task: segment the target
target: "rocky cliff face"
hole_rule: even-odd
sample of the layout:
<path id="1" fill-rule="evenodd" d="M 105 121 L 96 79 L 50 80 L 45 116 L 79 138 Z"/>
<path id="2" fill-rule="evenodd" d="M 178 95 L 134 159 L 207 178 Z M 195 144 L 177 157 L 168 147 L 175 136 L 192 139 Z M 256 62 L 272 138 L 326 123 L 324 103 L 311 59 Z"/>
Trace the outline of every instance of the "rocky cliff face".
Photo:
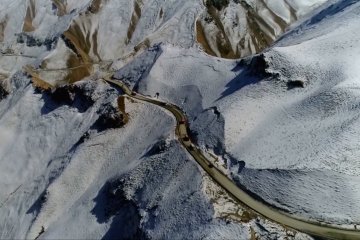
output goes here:
<path id="1" fill-rule="evenodd" d="M 283 33 L 289 26 L 304 15 L 322 4 L 326 0 L 309 2 L 304 4 L 300 1 L 274 0 L 261 0 L 257 1 L 251 0 L 203 0 L 206 10 L 201 14 L 196 23 L 197 42 L 201 45 L 205 52 L 211 55 L 220 57 L 233 59 L 247 56 L 258 53 L 273 43 L 277 37 Z"/>

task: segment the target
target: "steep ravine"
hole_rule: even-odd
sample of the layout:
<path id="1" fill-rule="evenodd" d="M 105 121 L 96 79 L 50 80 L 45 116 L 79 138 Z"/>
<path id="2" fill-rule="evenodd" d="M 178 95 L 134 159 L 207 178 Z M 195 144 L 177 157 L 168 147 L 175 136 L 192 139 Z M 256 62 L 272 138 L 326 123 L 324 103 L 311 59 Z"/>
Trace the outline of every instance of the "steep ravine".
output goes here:
<path id="1" fill-rule="evenodd" d="M 296 1 L 278 0 L 261 0 L 257 1 L 251 0 L 202 0 L 206 10 L 202 12 L 196 22 L 196 33 L 197 41 L 204 51 L 210 55 L 225 58 L 234 59 L 244 57 L 258 53 L 273 43 L 280 35 L 284 33 L 289 26 L 301 17 L 306 13 L 296 3 Z M 305 11 L 308 12 L 322 4 L 326 0 L 315 2 Z"/>

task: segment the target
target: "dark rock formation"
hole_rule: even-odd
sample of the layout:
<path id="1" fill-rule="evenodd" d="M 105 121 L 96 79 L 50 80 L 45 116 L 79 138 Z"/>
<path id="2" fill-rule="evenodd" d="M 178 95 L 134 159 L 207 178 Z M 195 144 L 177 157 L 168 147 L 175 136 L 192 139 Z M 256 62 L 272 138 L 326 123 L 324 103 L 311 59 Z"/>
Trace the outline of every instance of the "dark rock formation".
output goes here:
<path id="1" fill-rule="evenodd" d="M 87 90 L 85 85 L 66 85 L 52 89 L 44 90 L 35 88 L 35 92 L 43 94 L 43 99 L 45 100 L 45 104 L 43 108 L 43 112 L 46 113 L 50 112 L 63 105 L 67 105 L 78 109 L 79 112 L 84 112 L 93 105 L 95 101 L 92 97 L 92 91 Z"/>
<path id="2" fill-rule="evenodd" d="M 102 131 L 111 128 L 119 128 L 125 125 L 126 123 L 125 115 L 116 108 L 113 106 L 107 106 L 102 113 L 97 121 L 95 123 L 93 127 L 99 131 Z"/>
<path id="3" fill-rule="evenodd" d="M 36 46 L 38 47 L 42 46 L 46 46 L 46 49 L 49 51 L 54 48 L 58 40 L 58 37 L 41 39 L 36 38 L 26 33 L 20 33 L 18 34 L 17 35 L 17 42 L 20 43 L 25 43 L 28 47 L 32 47 Z"/>
<path id="4" fill-rule="evenodd" d="M 265 77 L 271 76 L 271 74 L 267 72 L 267 70 L 269 67 L 268 63 L 264 55 L 265 54 L 260 54 L 255 56 L 251 59 L 250 66 L 250 73 L 258 76 Z"/>
<path id="5" fill-rule="evenodd" d="M 219 9 L 219 11 L 228 6 L 229 2 L 229 0 L 207 0 L 206 2 L 206 6 L 208 7 L 212 6 L 216 8 L 218 11 Z"/>
<path id="6" fill-rule="evenodd" d="M 7 90 L 0 84 L 0 101 L 3 99 L 9 94 Z"/>
<path id="7" fill-rule="evenodd" d="M 304 88 L 305 86 L 305 82 L 301 80 L 290 80 L 292 81 L 288 81 L 287 84 L 288 90 L 290 90 L 294 88 Z"/>

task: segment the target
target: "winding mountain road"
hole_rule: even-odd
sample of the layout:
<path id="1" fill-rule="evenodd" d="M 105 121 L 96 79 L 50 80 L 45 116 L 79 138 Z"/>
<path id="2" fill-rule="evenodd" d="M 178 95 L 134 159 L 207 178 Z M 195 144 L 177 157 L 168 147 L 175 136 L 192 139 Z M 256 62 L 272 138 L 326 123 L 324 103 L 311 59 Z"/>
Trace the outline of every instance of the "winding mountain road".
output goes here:
<path id="1" fill-rule="evenodd" d="M 348 229 L 339 228 L 315 222 L 299 219 L 289 214 L 283 212 L 259 201 L 240 188 L 210 162 L 198 147 L 192 143 L 188 136 L 187 127 L 187 119 L 185 114 L 180 108 L 173 104 L 160 101 L 134 92 L 127 87 L 123 82 L 105 77 L 104 80 L 119 87 L 129 96 L 134 99 L 154 104 L 167 110 L 173 114 L 176 119 L 177 123 L 175 132 L 179 141 L 189 153 L 196 161 L 213 179 L 217 183 L 237 200 L 241 202 L 261 215 L 280 224 L 307 234 L 318 237 L 328 239 L 337 239 L 360 240 L 360 231 Z"/>

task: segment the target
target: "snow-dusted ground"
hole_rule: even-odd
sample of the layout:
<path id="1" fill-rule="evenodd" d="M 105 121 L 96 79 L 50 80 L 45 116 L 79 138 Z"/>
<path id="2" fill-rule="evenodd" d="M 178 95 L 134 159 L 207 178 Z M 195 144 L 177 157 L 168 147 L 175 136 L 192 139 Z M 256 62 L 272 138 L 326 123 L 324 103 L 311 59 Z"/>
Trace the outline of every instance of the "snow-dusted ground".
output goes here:
<path id="1" fill-rule="evenodd" d="M 127 102 L 127 111 L 131 117 L 126 127 L 119 129 L 111 129 L 100 132 L 88 130 L 97 118 L 96 112 L 101 110 L 102 99 L 110 102 L 116 96 L 116 92 L 101 83 L 94 85 L 99 93 L 99 100 L 84 113 L 79 113 L 77 109 L 72 109 L 67 106 L 51 106 L 54 110 L 44 113 L 44 102 L 35 100 L 41 94 L 34 94 L 32 87 L 26 84 L 25 93 L 17 91 L 22 96 L 15 106 L 2 117 L 1 125 L 7 127 L 8 137 L 14 140 L 3 139 L 1 157 L 2 183 L 1 209 L 1 238 L 35 238 L 40 232 L 43 226 L 46 230 L 42 238 L 104 238 L 144 236 L 155 238 L 177 238 L 226 237 L 238 235 L 246 239 L 249 233 L 249 227 L 233 224 L 227 224 L 223 221 L 212 218 L 212 207 L 201 189 L 201 175 L 196 165 L 174 139 L 173 131 L 174 123 L 173 118 L 158 108 L 145 104 Z M 79 141 L 85 130 L 89 133 L 85 140 Z M 11 125 L 8 119 L 16 123 L 21 123 L 25 126 Z M 30 121 L 14 121 L 15 117 Z M 158 120 L 149 122 L 149 118 Z M 6 99 L 11 100 L 14 96 L 10 96 Z"/>
<path id="2" fill-rule="evenodd" d="M 160 97 L 183 106 L 192 119 L 192 129 L 198 133 L 199 143 L 215 149 L 220 154 L 226 153 L 226 157 L 230 160 L 229 169 L 234 175 L 235 180 L 270 203 L 301 216 L 338 224 L 360 223 L 359 212 L 353 208 L 360 202 L 360 175 L 358 133 L 359 115 L 357 111 L 359 98 L 357 93 L 359 78 L 359 20 L 360 4 L 355 1 L 331 1 L 307 20 L 294 29 L 264 53 L 268 66 L 267 71 L 274 75 L 267 78 L 258 74 L 260 64 L 251 59 L 240 63 L 207 57 L 195 49 L 184 50 L 163 46 L 163 53 L 158 59 L 147 77 L 138 84 L 140 91 L 150 94 L 160 92 Z M 304 88 L 293 88 L 292 83 L 298 80 L 304 82 Z M 244 161 L 247 169 L 238 175 L 238 170 Z M 220 114 L 215 114 L 214 106 Z M 175 67 L 181 71 L 174 71 Z"/>
<path id="3" fill-rule="evenodd" d="M 220 190 L 209 181 L 175 139 L 173 131 L 175 123 L 172 117 L 157 107 L 125 99 L 125 109 L 129 116 L 129 122 L 121 128 L 99 129 L 98 121 L 109 109 L 116 107 L 118 92 L 97 77 L 116 71 L 115 77 L 123 80 L 141 92 L 153 96 L 158 92 L 161 99 L 175 103 L 186 111 L 189 117 L 192 131 L 200 146 L 219 156 L 226 162 L 229 176 L 269 203 L 303 217 L 316 219 L 338 224 L 360 223 L 358 207 L 360 201 L 358 147 L 358 105 L 359 23 L 360 4 L 355 1 L 341 1 L 331 0 L 311 15 L 305 15 L 325 1 L 263 1 L 267 7 L 262 16 L 270 10 L 288 23 L 292 22 L 288 7 L 296 10 L 297 16 L 304 18 L 269 49 L 264 54 L 270 75 L 263 72 L 261 56 L 239 60 L 225 60 L 207 55 L 196 44 L 195 24 L 199 13 L 206 10 L 200 1 L 167 1 L 163 0 L 133 1 L 93 1 L 101 4 L 97 10 L 88 0 L 68 2 L 63 10 L 49 1 L 15 1 L 3 0 L 0 9 L 0 50 L 4 53 L 29 55 L 34 57 L 0 56 L 0 82 L 9 94 L 0 104 L 0 238 L 34 238 L 45 228 L 40 238 L 102 238 L 109 239 L 120 236 L 124 238 L 164 238 L 168 239 L 193 238 L 231 238 L 248 239 L 254 235 L 264 239 L 307 239 L 307 236 L 287 232 L 282 227 L 257 217 L 248 222 L 225 221 L 218 218 L 223 213 L 246 212 L 242 206 L 235 206 L 221 198 L 220 204 L 214 200 Z M 28 77 L 21 70 L 23 66 L 30 64 L 43 70 L 62 68 L 93 61 L 99 64 L 88 68 L 86 74 L 75 69 L 39 73 L 40 77 L 54 85 L 64 83 L 65 75 L 71 75 L 83 80 L 75 84 L 81 91 L 72 102 L 60 101 L 49 93 L 41 93 L 33 88 Z M 36 2 L 31 31 L 19 38 L 30 2 Z M 293 80 L 302 80 L 306 88 L 290 88 Z M 69 39 L 61 36 L 70 26 L 72 30 Z M 76 35 L 79 45 L 75 40 L 67 41 Z M 102 64 L 99 60 L 112 60 Z M 239 26 L 244 23 L 239 17 Z"/>
<path id="4" fill-rule="evenodd" d="M 98 61 L 94 54 L 98 43 L 98 55 L 102 59 L 119 59 L 147 36 L 151 41 L 166 41 L 186 48 L 194 44 L 193 24 L 195 20 L 197 3 L 174 1 L 148 1 L 141 7 L 145 9 L 132 36 L 132 40 L 124 49 L 133 8 L 133 1 L 103 1 L 99 14 L 86 13 L 91 1 L 67 1 L 64 9 L 58 9 L 48 1 L 8 1 L 2 1 L 0 18 L 2 25 L 1 51 L 9 55 L 0 57 L 1 83 L 10 94 L 0 102 L 0 173 L 0 238 L 5 239 L 35 238 L 44 230 L 41 238 L 93 239 L 130 238 L 229 238 L 236 236 L 246 240 L 251 233 L 249 226 L 235 223 L 226 224 L 223 220 L 215 218 L 210 201 L 202 190 L 202 175 L 196 165 L 175 140 L 173 130 L 175 123 L 172 118 L 157 107 L 126 101 L 125 106 L 129 121 L 123 128 L 100 130 L 97 121 L 115 103 L 119 93 L 98 79 L 95 74 L 75 84 L 81 88 L 84 95 L 75 96 L 75 101 L 69 103 L 68 99 L 57 99 L 49 93 L 41 93 L 33 88 L 28 77 L 21 73 L 22 67 L 28 64 L 53 69 L 67 67 L 67 58 L 76 55 L 60 36 L 69 26 L 80 25 L 82 30 L 76 32 L 79 40 L 92 35 L 89 52 L 83 53 L 86 49 L 76 49 L 94 61 Z M 128 75 L 134 78 L 147 74 L 148 69 L 141 69 L 141 63 L 118 60 L 113 66 L 130 64 Z M 64 74 L 62 70 L 39 75 L 52 84 L 58 84 Z M 20 42 L 18 35 L 23 29 L 23 21 L 29 13 L 33 31 L 26 33 Z M 148 66 L 156 59 L 156 54 L 148 54 L 152 58 Z M 33 58 L 23 57 L 17 55 L 33 56 Z"/>

